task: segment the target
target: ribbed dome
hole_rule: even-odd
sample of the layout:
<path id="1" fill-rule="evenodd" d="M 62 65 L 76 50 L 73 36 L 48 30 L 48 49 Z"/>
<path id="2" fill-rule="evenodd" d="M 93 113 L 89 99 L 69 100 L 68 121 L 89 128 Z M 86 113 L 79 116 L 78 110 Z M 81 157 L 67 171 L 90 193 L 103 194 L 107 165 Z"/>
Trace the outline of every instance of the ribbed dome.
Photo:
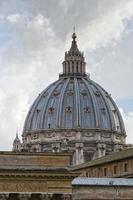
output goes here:
<path id="1" fill-rule="evenodd" d="M 28 113 L 25 123 L 24 130 L 24 134 L 32 131 L 46 129 L 75 129 L 79 128 L 84 129 L 103 129 L 116 131 L 121 133 L 125 133 L 123 121 L 120 113 L 115 103 L 109 94 L 100 86 L 89 78 L 89 76 L 70 76 L 61 78 L 57 81 L 53 83 L 42 92 L 37 98 Z"/>
<path id="2" fill-rule="evenodd" d="M 76 41 L 76 34 L 73 32 L 72 39 L 72 43 L 69 51 L 65 53 L 65 59 L 63 62 L 63 73 L 59 75 L 59 79 L 50 85 L 38 96 L 30 109 L 25 122 L 22 137 L 23 141 L 22 146 L 22 150 L 32 152 L 34 151 L 39 152 L 61 152 L 66 151 L 72 153 L 72 160 L 73 165 L 78 164 L 112 153 L 112 152 L 121 150 L 125 144 L 125 137 L 126 137 L 124 125 L 120 112 L 110 95 L 99 85 L 90 79 L 90 77 L 86 72 L 86 64 L 83 52 L 79 51 Z"/>

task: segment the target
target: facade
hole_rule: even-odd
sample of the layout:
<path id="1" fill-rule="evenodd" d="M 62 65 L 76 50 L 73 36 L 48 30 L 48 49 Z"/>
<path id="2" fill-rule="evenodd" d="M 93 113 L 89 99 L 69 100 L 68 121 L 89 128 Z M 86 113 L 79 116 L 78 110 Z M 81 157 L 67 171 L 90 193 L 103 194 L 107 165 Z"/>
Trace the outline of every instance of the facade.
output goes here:
<path id="1" fill-rule="evenodd" d="M 29 153 L 23 152 L 19 153 L 11 152 L 0 152 L 0 193 L 4 192 L 9 194 L 12 193 L 26 193 L 33 194 L 50 193 L 55 194 L 53 193 L 62 194 L 68 194 L 72 192 L 71 183 L 74 178 L 78 176 L 79 173 L 75 173 L 69 172 L 68 168 L 70 167 L 70 162 L 71 154 L 62 153 L 55 153 L 51 154 L 47 153 Z"/>
<path id="2" fill-rule="evenodd" d="M 50 85 L 36 98 L 27 115 L 24 126 L 22 137 L 23 140 L 21 150 L 29 152 L 73 152 L 72 161 L 73 165 L 76 165 L 120 150 L 124 147 L 126 134 L 122 118 L 118 108 L 109 93 L 105 91 L 102 87 L 90 79 L 90 75 L 86 73 L 86 64 L 83 52 L 79 51 L 76 41 L 76 34 L 73 32 L 71 47 L 69 51 L 65 53 L 65 59 L 63 63 L 63 73 L 59 75 L 59 79 Z"/>

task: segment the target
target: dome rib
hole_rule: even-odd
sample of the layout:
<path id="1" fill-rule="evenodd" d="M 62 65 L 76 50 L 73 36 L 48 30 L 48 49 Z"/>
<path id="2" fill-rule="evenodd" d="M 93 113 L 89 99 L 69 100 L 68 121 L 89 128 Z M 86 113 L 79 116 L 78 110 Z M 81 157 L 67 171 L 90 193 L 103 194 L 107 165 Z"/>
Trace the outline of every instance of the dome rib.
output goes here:
<path id="1" fill-rule="evenodd" d="M 103 88 L 93 81 L 88 78 L 80 77 L 69 77 L 60 79 L 52 84 L 43 91 L 37 98 L 34 102 L 27 116 L 24 127 L 23 133 L 29 132 L 35 130 L 41 130 L 46 129 L 53 128 L 57 129 L 62 128 L 74 129 L 79 127 L 85 129 L 98 128 L 107 129 L 111 131 L 115 131 L 125 133 L 124 124 L 120 112 L 112 98 L 110 96 L 106 97 L 108 94 Z M 87 96 L 82 99 L 82 90 L 87 92 Z M 51 107 L 53 110 L 50 115 L 49 110 Z M 101 95 L 98 99 L 96 92 Z M 69 106 L 71 111 L 66 110 Z M 90 106 L 90 110 L 86 111 Z M 56 98 L 56 93 L 59 95 Z M 104 108 L 106 109 L 104 114 Z M 52 93 L 54 95 L 51 97 Z"/>
<path id="2" fill-rule="evenodd" d="M 55 85 L 54 86 L 49 93 L 47 99 L 47 101 L 45 101 L 45 105 L 44 105 L 42 114 L 41 119 L 41 128 L 42 130 L 45 126 L 44 127 L 45 121 L 45 116 L 47 108 L 48 103 L 51 96 L 54 91 L 62 81 L 61 79 L 54 83 Z"/>
<path id="3" fill-rule="evenodd" d="M 123 121 L 119 110 L 113 99 L 110 97 L 108 97 L 112 100 L 111 101 L 117 112 L 118 117 L 119 121 L 120 128 L 121 132 L 126 133 L 125 130 Z"/>
<path id="4" fill-rule="evenodd" d="M 119 121 L 120 128 L 121 132 L 125 133 L 125 130 L 123 120 L 121 116 L 121 114 L 116 104 L 111 96 L 108 97 L 111 102 L 116 110 L 117 112 L 118 117 Z M 101 90 L 105 92 L 106 94 L 106 90 L 103 88 L 101 87 L 103 86 L 101 86 L 93 81 L 92 80 L 93 83 L 98 85 L 99 88 L 101 88 Z"/>
<path id="5" fill-rule="evenodd" d="M 105 98 L 105 94 L 103 94 L 103 91 L 102 87 L 98 87 L 100 86 L 98 85 L 93 81 L 92 80 L 93 84 L 98 91 L 100 90 L 100 94 L 102 94 L 101 96 L 109 113 L 108 116 L 109 116 L 110 126 L 113 131 L 114 129 L 115 124 L 114 119 L 112 115 L 112 111 L 108 103 L 107 104 L 107 99 Z"/>
<path id="6" fill-rule="evenodd" d="M 29 130 L 32 129 L 32 122 L 34 115 L 34 113 L 38 104 L 40 101 L 43 95 L 43 94 L 47 92 L 51 86 L 51 84 L 41 92 L 40 96 L 36 99 L 35 100 L 28 113 L 25 121 L 23 132 L 26 132 L 29 128 Z M 30 128 L 27 127 L 28 125 L 29 127 Z"/>
<path id="7" fill-rule="evenodd" d="M 57 121 L 56 121 L 58 129 L 60 127 L 61 127 L 62 112 L 64 112 L 62 110 L 64 97 L 65 91 L 69 83 L 70 79 L 69 77 L 65 82 L 66 83 L 62 86 L 61 93 L 58 104 L 57 115 Z"/>
<path id="8" fill-rule="evenodd" d="M 83 78 L 82 79 L 85 84 L 90 95 L 93 107 L 94 113 L 95 124 L 96 128 L 99 128 L 99 122 L 97 114 L 98 112 L 97 111 L 97 106 L 98 108 L 97 103 L 97 101 L 96 103 L 95 97 L 92 91 L 91 90 L 91 89 L 88 84 L 86 80 Z"/>
<path id="9" fill-rule="evenodd" d="M 79 87 L 77 79 L 78 78 L 74 78 L 74 84 L 75 92 L 76 94 L 75 95 L 76 99 L 75 97 L 76 103 L 75 101 L 76 105 L 76 113 L 77 111 L 76 118 L 76 126 L 79 127 L 81 126 L 81 122 L 80 107 L 80 100 Z"/>

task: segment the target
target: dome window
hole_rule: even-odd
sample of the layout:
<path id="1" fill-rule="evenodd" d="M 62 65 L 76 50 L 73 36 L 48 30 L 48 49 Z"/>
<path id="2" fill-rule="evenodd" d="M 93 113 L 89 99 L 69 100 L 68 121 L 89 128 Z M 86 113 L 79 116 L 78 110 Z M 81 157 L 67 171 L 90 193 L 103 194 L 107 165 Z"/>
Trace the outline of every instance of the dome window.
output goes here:
<path id="1" fill-rule="evenodd" d="M 68 106 L 66 108 L 66 113 L 71 113 L 72 111 L 72 107 Z"/>
<path id="2" fill-rule="evenodd" d="M 109 96 L 108 92 L 105 92 L 106 97 L 110 97 Z"/>
<path id="3" fill-rule="evenodd" d="M 53 106 L 52 108 L 51 106 L 48 110 L 49 115 L 50 114 L 53 114 L 54 110 Z"/>
<path id="4" fill-rule="evenodd" d="M 95 94 L 98 98 L 100 95 L 101 94 L 97 91 L 96 90 Z"/>
<path id="5" fill-rule="evenodd" d="M 106 114 L 106 109 L 105 108 L 101 108 L 102 113 L 105 114 Z"/>
<path id="6" fill-rule="evenodd" d="M 44 93 L 43 95 L 44 99 L 48 94 L 49 93 Z"/>
<path id="7" fill-rule="evenodd" d="M 81 93 L 84 97 L 85 96 L 87 95 L 87 91 L 86 90 L 82 90 Z"/>
<path id="8" fill-rule="evenodd" d="M 50 129 L 51 128 L 51 124 L 49 122 L 48 124 L 48 128 Z"/>
<path id="9" fill-rule="evenodd" d="M 56 89 L 53 94 L 53 96 L 58 96 L 59 94 L 59 93 Z"/>
<path id="10" fill-rule="evenodd" d="M 87 106 L 84 108 L 84 112 L 87 113 L 91 113 L 91 110 L 89 106 Z"/>
<path id="11" fill-rule="evenodd" d="M 40 109 L 35 110 L 37 111 L 38 114 L 40 111 Z"/>
<path id="12" fill-rule="evenodd" d="M 67 93 L 67 95 L 71 96 L 75 93 L 71 90 L 68 90 Z"/>

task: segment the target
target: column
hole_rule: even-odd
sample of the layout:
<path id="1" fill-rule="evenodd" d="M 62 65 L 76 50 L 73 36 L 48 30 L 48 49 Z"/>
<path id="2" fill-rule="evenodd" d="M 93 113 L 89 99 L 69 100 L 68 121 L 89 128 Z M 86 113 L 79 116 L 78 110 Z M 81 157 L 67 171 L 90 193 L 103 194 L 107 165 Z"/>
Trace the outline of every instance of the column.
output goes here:
<path id="1" fill-rule="evenodd" d="M 78 72 L 76 70 L 77 61 L 74 61 L 74 73 Z"/>
<path id="2" fill-rule="evenodd" d="M 82 62 L 82 73 L 85 73 L 85 64 L 86 63 Z"/>
<path id="3" fill-rule="evenodd" d="M 66 62 L 63 62 L 63 73 L 66 73 Z"/>
<path id="4" fill-rule="evenodd" d="M 68 61 L 66 61 L 66 65 L 65 72 L 63 73 L 68 73 Z"/>
<path id="5" fill-rule="evenodd" d="M 51 199 L 53 195 L 54 194 L 48 194 L 44 193 L 46 194 L 40 194 L 40 199 L 43 200 L 51 200 Z"/>
<path id="6" fill-rule="evenodd" d="M 72 73 L 72 69 L 73 65 L 72 67 L 72 61 L 70 61 L 70 72 L 68 73 Z"/>
<path id="7" fill-rule="evenodd" d="M 79 143 L 81 142 L 75 144 L 76 148 L 76 165 L 82 164 L 84 161 L 83 147 L 84 146 L 83 143 Z"/>
<path id="8" fill-rule="evenodd" d="M 31 196 L 31 194 L 25 194 L 27 193 L 23 194 L 19 194 L 19 199 L 22 200 L 29 200 Z"/>
<path id="9" fill-rule="evenodd" d="M 102 143 L 98 143 L 98 149 L 97 147 L 98 151 L 98 158 L 106 155 L 106 144 Z"/>
<path id="10" fill-rule="evenodd" d="M 0 200 L 7 200 L 9 196 L 9 194 L 5 194 L 7 193 L 3 194 L 0 194 Z"/>

